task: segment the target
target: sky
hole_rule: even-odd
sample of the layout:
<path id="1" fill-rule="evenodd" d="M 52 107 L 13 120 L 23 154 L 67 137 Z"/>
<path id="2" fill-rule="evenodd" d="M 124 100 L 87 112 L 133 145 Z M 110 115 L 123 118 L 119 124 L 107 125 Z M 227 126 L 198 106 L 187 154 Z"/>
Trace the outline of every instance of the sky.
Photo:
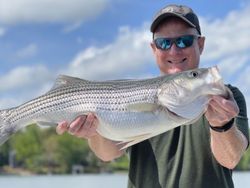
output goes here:
<path id="1" fill-rule="evenodd" d="M 50 89 L 54 81 L 59 74 L 65 74 L 85 79 L 98 80 L 129 78 L 146 78 L 159 75 L 159 71 L 156 65 L 150 46 L 152 37 L 149 28 L 154 14 L 165 5 L 174 3 L 188 5 L 196 12 L 200 20 L 201 32 L 206 38 L 205 49 L 201 57 L 200 67 L 218 66 L 225 82 L 238 87 L 244 95 L 250 109 L 250 75 L 250 36 L 250 0 L 222 0 L 218 1 L 204 0 L 177 0 L 173 1 L 155 0 L 49 0 L 0 0 L 0 109 L 12 107 L 43 94 Z"/>

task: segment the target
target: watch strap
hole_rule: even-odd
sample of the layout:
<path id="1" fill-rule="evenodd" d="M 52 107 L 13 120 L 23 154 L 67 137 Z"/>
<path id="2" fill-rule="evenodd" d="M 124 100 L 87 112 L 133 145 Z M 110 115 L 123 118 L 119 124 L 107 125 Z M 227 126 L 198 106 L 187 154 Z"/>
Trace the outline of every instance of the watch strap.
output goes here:
<path id="1" fill-rule="evenodd" d="M 216 127 L 209 125 L 211 129 L 217 132 L 225 132 L 231 128 L 233 126 L 234 122 L 234 118 L 232 118 L 229 122 L 224 125 L 220 127 Z"/>

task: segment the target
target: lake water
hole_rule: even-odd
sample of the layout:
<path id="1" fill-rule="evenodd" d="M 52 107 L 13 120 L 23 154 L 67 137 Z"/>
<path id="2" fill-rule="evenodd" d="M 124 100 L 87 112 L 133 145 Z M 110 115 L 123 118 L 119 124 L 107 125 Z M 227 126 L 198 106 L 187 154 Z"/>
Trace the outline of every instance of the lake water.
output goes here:
<path id="1" fill-rule="evenodd" d="M 50 176 L 0 176 L 0 187 L 3 188 L 126 188 L 127 180 L 127 174 L 101 174 L 99 175 L 66 175 L 54 176 L 56 175 Z M 250 172 L 234 172 L 234 176 L 233 176 L 235 184 L 235 188 L 250 188 Z"/>

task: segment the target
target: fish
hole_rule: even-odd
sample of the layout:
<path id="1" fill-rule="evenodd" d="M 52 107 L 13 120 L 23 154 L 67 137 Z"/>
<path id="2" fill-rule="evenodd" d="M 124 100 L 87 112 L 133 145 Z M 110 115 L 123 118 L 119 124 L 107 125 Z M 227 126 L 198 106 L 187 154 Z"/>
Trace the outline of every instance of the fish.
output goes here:
<path id="1" fill-rule="evenodd" d="M 229 91 L 225 85 L 217 67 L 215 66 L 207 68 L 199 68 L 178 73 L 163 75 L 151 78 L 143 79 L 129 79 L 96 81 L 86 80 L 64 75 L 59 75 L 55 81 L 54 86 L 46 93 L 42 95 L 16 107 L 0 110 L 0 145 L 4 143 L 13 134 L 22 129 L 26 126 L 34 123 L 41 126 L 55 126 L 60 122 L 64 120 L 71 122 L 78 116 L 84 114 L 94 113 L 98 120 L 97 132 L 102 136 L 110 140 L 116 141 L 124 149 L 150 138 L 182 125 L 188 125 L 199 119 L 204 113 L 212 96 L 217 95 L 228 97 Z"/>

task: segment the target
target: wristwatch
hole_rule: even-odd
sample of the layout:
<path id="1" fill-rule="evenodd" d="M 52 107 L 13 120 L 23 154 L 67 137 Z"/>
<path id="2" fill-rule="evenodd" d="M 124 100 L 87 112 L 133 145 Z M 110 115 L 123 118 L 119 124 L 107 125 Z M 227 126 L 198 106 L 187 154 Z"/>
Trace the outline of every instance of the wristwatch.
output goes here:
<path id="1" fill-rule="evenodd" d="M 209 125 L 211 129 L 217 132 L 225 132 L 231 128 L 233 126 L 235 118 L 232 118 L 229 122 L 224 125 L 220 127 L 216 127 Z"/>

